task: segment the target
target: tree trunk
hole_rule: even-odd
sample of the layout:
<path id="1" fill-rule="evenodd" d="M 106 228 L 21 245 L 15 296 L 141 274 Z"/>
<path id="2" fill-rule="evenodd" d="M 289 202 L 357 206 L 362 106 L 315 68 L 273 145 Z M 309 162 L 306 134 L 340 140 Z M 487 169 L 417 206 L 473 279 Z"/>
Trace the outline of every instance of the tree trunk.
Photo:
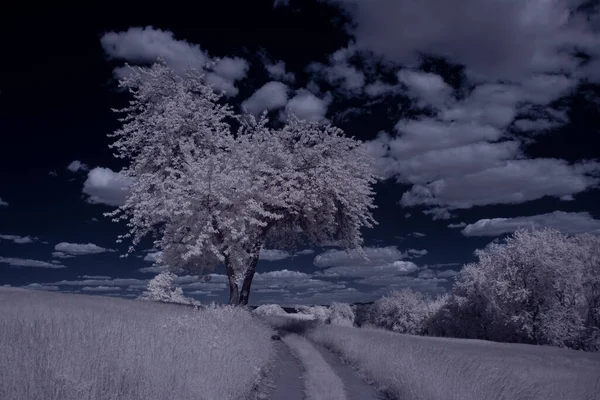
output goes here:
<path id="1" fill-rule="evenodd" d="M 226 267 L 227 275 L 229 283 L 230 293 L 229 301 L 229 305 L 237 305 L 239 300 L 238 286 L 235 280 L 233 267 L 227 257 L 225 261 Z"/>
<path id="2" fill-rule="evenodd" d="M 257 252 L 251 259 L 247 270 L 245 274 L 241 292 L 239 299 L 239 305 L 247 305 L 249 297 L 252 281 L 255 273 L 259 255 Z"/>

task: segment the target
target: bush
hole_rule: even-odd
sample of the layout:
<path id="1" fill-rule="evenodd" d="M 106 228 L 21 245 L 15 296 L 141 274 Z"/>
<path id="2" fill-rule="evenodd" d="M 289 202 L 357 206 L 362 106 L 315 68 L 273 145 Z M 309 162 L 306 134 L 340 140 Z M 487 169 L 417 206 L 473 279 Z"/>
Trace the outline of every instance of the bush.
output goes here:
<path id="1" fill-rule="evenodd" d="M 329 309 L 329 315 L 325 322 L 332 325 L 345 326 L 354 326 L 355 315 L 350 305 L 346 303 L 332 302 Z"/>

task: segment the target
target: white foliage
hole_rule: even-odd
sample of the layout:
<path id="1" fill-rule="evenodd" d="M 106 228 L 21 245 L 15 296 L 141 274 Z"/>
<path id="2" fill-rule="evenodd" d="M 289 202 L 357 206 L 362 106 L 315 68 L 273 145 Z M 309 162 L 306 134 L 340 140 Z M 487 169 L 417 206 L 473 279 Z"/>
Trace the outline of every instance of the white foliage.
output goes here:
<path id="1" fill-rule="evenodd" d="M 597 333 L 600 326 L 597 316 L 600 308 L 600 238 L 590 235 L 579 235 L 571 237 L 552 229 L 534 230 L 535 231 L 518 230 L 502 243 L 492 243 L 482 250 L 476 251 L 480 261 L 465 266 L 458 275 L 448 307 L 440 313 L 442 330 L 446 334 L 465 337 L 591 349 L 597 348 Z"/>
<path id="2" fill-rule="evenodd" d="M 193 299 L 184 296 L 181 287 L 175 287 L 174 282 L 176 275 L 168 271 L 163 271 L 150 280 L 148 284 L 147 290 L 140 295 L 139 299 L 174 303 L 199 305 L 200 303 Z"/>
<path id="3" fill-rule="evenodd" d="M 297 306 L 298 313 L 310 316 L 315 320 L 322 322 L 326 322 L 330 315 L 330 311 L 329 307 L 316 305 L 312 306 L 302 305 Z"/>
<path id="4" fill-rule="evenodd" d="M 428 298 L 421 293 L 413 291 L 409 289 L 405 289 L 398 291 L 393 291 L 388 295 L 383 297 L 375 302 L 370 310 L 367 322 L 371 325 L 391 330 L 397 332 L 411 334 L 425 334 L 430 319 L 435 315 L 447 300 L 447 296 L 443 296 L 433 299 Z"/>
<path id="5" fill-rule="evenodd" d="M 333 325 L 344 326 L 354 326 L 355 315 L 350 305 L 346 303 L 332 302 L 329 309 L 329 314 L 326 322 Z"/>
<path id="6" fill-rule="evenodd" d="M 287 312 L 280 306 L 276 304 L 266 304 L 258 307 L 252 311 L 254 313 L 258 315 L 265 316 L 271 316 L 276 315 L 278 316 L 283 315 L 287 315 Z"/>
<path id="7" fill-rule="evenodd" d="M 221 95 L 215 93 L 199 72 L 190 69 L 184 78 L 160 62 L 149 68 L 133 68 L 132 73 L 120 81 L 121 87 L 128 89 L 134 97 L 129 106 L 121 109 L 123 126 L 110 136 L 117 138 L 111 146 L 117 156 L 130 162 L 121 173 L 134 181 L 125 204 L 109 215 L 128 222 L 129 232 L 119 239 L 132 238 L 131 250 L 147 235 L 156 234 L 155 246 L 162 251 L 158 261 L 174 268 L 201 269 L 224 263 L 227 267 L 231 285 L 241 283 L 257 258 L 261 247 L 268 238 L 288 245 L 298 231 L 315 244 L 338 239 L 348 248 L 359 248 L 362 242 L 361 228 L 373 226 L 373 185 L 377 179 L 372 174 L 372 161 L 362 142 L 344 136 L 341 130 L 332 126 L 297 119 L 291 114 L 282 128 L 270 128 L 265 113 L 258 121 L 251 115 L 237 116 L 230 106 L 221 104 Z M 240 127 L 234 134 L 232 126 L 234 122 Z"/>

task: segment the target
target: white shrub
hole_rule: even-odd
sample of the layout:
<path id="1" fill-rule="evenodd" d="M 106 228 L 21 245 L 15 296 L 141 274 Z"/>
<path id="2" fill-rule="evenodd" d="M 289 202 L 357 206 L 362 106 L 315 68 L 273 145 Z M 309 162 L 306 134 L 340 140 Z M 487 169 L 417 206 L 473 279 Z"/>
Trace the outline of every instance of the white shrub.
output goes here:
<path id="1" fill-rule="evenodd" d="M 350 305 L 346 303 L 332 302 L 329 309 L 329 315 L 325 322 L 333 325 L 346 326 L 354 326 L 355 315 Z"/>
<path id="2" fill-rule="evenodd" d="M 287 315 L 287 312 L 280 306 L 276 304 L 266 304 L 258 307 L 251 312 L 256 313 L 254 314 L 264 316 L 283 315 Z"/>

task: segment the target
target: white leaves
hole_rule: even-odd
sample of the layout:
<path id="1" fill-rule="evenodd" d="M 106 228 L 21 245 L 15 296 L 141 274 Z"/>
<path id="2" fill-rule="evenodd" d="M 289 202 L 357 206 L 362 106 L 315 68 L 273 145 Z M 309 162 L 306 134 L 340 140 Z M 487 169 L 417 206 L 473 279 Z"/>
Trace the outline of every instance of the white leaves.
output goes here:
<path id="1" fill-rule="evenodd" d="M 229 106 L 220 104 L 221 96 L 216 94 L 200 73 L 190 69 L 186 77 L 181 77 L 161 62 L 149 68 L 136 68 L 119 83 L 134 96 L 129 106 L 121 110 L 123 126 L 112 135 L 117 140 L 111 145 L 117 156 L 131 162 L 121 173 L 132 181 L 130 192 L 124 205 L 111 215 L 128 220 L 129 234 L 135 246 L 144 236 L 156 234 L 155 246 L 162 251 L 160 261 L 174 268 L 207 268 L 223 262 L 233 267 L 235 276 L 243 277 L 250 259 L 257 256 L 266 239 L 282 240 L 302 232 L 314 242 L 340 240 L 348 248 L 359 247 L 362 242 L 360 228 L 374 225 L 372 214 L 375 178 L 371 173 L 371 161 L 361 142 L 344 136 L 340 129 L 314 121 L 301 120 L 290 114 L 286 125 L 279 129 L 270 128 L 265 113 L 258 119 L 251 115 L 237 116 Z M 231 124 L 234 120 L 240 127 L 233 134 Z"/>

